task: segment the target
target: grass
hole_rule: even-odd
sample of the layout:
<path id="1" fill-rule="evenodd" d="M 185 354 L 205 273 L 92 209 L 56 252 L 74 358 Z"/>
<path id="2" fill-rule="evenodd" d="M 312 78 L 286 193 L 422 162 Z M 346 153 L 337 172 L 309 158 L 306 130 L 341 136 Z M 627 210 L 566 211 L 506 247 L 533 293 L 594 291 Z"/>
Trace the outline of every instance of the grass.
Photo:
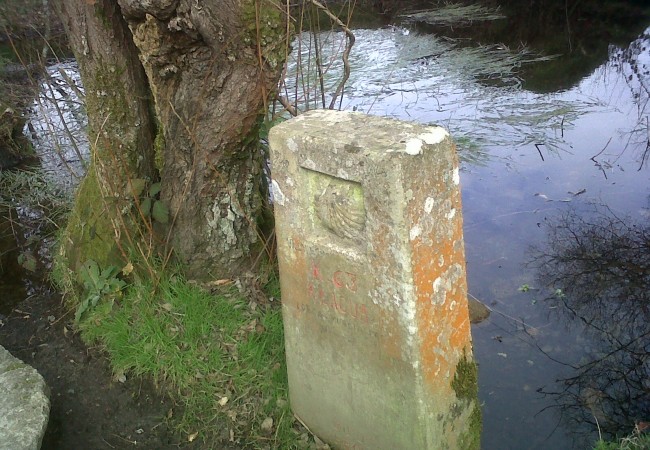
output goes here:
<path id="1" fill-rule="evenodd" d="M 609 442 L 600 440 L 595 444 L 594 450 L 646 450 L 650 449 L 650 433 L 635 430 L 631 435 L 622 438 L 614 442 Z"/>
<path id="2" fill-rule="evenodd" d="M 171 421 L 191 440 L 198 435 L 209 445 L 224 437 L 215 435 L 227 426 L 229 441 L 244 448 L 302 448 L 301 443 L 307 445 L 304 434 L 294 426 L 294 418 L 289 408 L 282 321 L 280 308 L 272 304 L 262 305 L 247 300 L 234 288 L 225 288 L 214 295 L 189 282 L 179 275 L 166 272 L 157 286 L 145 281 L 132 284 L 119 301 L 103 301 L 86 315 L 80 325 L 82 336 L 87 343 L 98 343 L 109 353 L 115 376 L 148 376 L 182 405 L 182 413 Z"/>

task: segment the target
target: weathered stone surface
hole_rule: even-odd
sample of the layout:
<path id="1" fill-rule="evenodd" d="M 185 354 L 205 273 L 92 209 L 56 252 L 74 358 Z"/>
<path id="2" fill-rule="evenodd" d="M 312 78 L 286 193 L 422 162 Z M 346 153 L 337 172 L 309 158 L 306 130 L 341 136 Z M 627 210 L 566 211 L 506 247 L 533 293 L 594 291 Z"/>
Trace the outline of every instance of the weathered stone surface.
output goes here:
<path id="1" fill-rule="evenodd" d="M 476 369 L 472 356 L 468 309 L 458 164 L 454 146 L 446 130 L 355 113 L 315 110 L 273 128 L 270 137 L 273 173 L 272 185 L 275 208 L 290 395 L 293 410 L 319 437 L 339 449 L 458 449 L 479 447 L 480 411 L 477 400 Z"/>
<path id="2" fill-rule="evenodd" d="M 35 369 L 12 356 L 7 350 L 0 346 L 0 450 L 36 450 L 40 448 L 42 439 L 48 423 L 50 406 L 49 399 L 49 390 L 42 377 Z"/>

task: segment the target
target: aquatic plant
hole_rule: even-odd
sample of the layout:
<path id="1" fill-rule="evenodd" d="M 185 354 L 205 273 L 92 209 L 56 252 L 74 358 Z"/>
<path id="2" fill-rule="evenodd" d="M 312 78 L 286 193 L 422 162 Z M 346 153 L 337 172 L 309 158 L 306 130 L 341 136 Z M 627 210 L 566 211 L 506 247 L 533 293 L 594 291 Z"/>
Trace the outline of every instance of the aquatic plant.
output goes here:
<path id="1" fill-rule="evenodd" d="M 477 4 L 464 5 L 459 3 L 448 3 L 432 9 L 409 12 L 401 15 L 401 17 L 409 21 L 422 22 L 432 25 L 468 25 L 473 22 L 482 21 L 491 21 L 506 18 L 500 12 L 499 8 L 492 8 Z"/>

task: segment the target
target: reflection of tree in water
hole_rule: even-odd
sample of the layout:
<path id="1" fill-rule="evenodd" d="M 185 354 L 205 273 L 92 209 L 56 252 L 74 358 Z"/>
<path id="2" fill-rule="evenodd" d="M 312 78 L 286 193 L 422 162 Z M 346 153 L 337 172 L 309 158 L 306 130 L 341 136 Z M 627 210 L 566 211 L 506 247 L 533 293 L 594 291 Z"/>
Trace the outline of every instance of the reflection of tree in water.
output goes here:
<path id="1" fill-rule="evenodd" d="M 558 381 L 560 388 L 554 391 L 541 390 L 546 394 L 555 396 L 564 418 L 563 422 L 576 425 L 587 423 L 599 427 L 602 432 L 611 435 L 629 432 L 636 422 L 650 420 L 650 226 L 617 217 L 611 210 L 597 210 L 594 217 L 587 219 L 572 211 L 548 222 L 549 247 L 543 251 L 536 250 L 533 265 L 539 269 L 540 281 L 554 292 L 552 300 L 567 317 L 583 321 L 591 348 L 585 348 L 585 358 L 578 364 L 571 365 L 575 370 L 575 375 Z"/>
<path id="2" fill-rule="evenodd" d="M 609 64 L 622 75 L 630 89 L 637 109 L 637 124 L 629 132 L 626 148 L 630 146 L 641 149 L 639 170 L 646 164 L 650 155 L 650 113 L 649 109 L 650 93 L 650 28 L 647 28 L 638 38 L 631 42 L 627 48 L 619 48 L 615 46 L 609 46 Z"/>

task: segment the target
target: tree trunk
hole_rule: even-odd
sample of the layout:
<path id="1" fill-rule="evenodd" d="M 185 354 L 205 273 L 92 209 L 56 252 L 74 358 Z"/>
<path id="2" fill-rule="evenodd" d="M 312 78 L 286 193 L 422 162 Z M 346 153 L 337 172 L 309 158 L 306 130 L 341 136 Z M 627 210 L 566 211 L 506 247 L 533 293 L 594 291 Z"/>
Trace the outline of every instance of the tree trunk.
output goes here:
<path id="1" fill-rule="evenodd" d="M 137 49 L 132 41 L 131 34 L 116 2 L 111 0 L 85 1 L 54 0 L 54 6 L 66 29 L 70 45 L 75 53 L 84 84 L 86 105 L 89 122 L 89 141 L 91 145 L 91 164 L 77 194 L 76 202 L 61 242 L 60 253 L 72 275 L 88 260 L 94 260 L 101 266 L 124 264 L 124 257 L 129 250 L 129 237 L 134 243 L 139 228 L 128 213 L 133 206 L 133 186 L 130 180 L 155 178 L 156 174 L 153 162 L 153 146 L 156 122 L 150 104 L 150 93 L 145 73 L 139 61 Z"/>
<path id="2" fill-rule="evenodd" d="M 94 135 L 99 136 L 94 154 L 97 182 L 101 187 L 105 180 L 119 180 L 120 187 L 128 186 L 114 161 L 119 160 L 129 168 L 128 175 L 139 182 L 132 193 L 144 200 L 140 180 L 161 182 L 160 201 L 169 209 L 169 215 L 154 212 L 155 227 L 168 242 L 178 259 L 187 264 L 188 274 L 197 279 L 233 277 L 249 265 L 252 253 L 261 245 L 256 223 L 262 207 L 262 175 L 257 130 L 270 93 L 274 90 L 284 62 L 286 33 L 285 16 L 281 8 L 268 0 L 215 0 L 198 2 L 194 0 L 57 0 L 80 65 L 86 89 L 89 116 Z M 75 212 L 79 219 L 71 222 L 70 227 L 82 228 L 87 213 L 79 208 L 85 194 L 82 188 Z M 128 229 L 116 238 L 138 235 Z M 115 197 L 120 192 L 113 190 L 108 193 Z M 121 203 L 122 211 L 131 207 Z M 139 205 L 132 195 L 130 201 Z"/>

